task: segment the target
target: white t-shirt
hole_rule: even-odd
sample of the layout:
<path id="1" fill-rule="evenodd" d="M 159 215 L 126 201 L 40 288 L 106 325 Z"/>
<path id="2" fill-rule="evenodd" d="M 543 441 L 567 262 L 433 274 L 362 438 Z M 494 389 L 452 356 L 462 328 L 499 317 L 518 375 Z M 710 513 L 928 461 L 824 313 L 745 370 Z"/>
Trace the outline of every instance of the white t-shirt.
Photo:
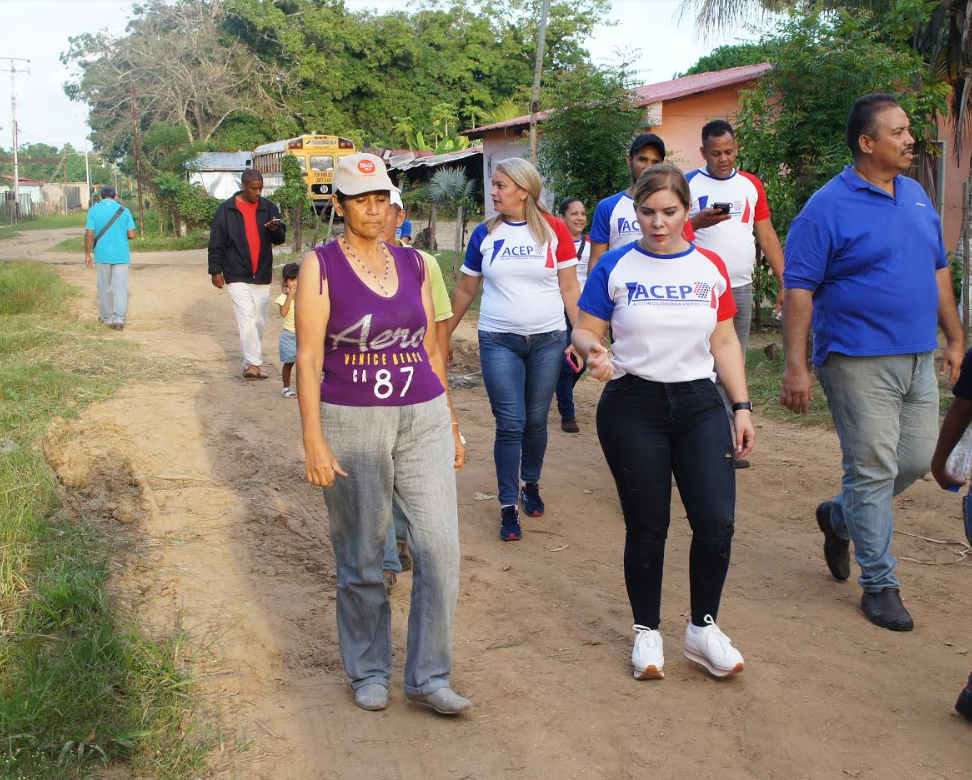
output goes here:
<path id="1" fill-rule="evenodd" d="M 577 277 L 580 289 L 582 292 L 586 282 L 590 258 L 591 248 L 591 242 L 589 236 L 583 235 L 579 238 L 574 240 L 575 250 L 577 255 L 578 261 L 576 269 Z"/>
<path id="2" fill-rule="evenodd" d="M 623 190 L 599 202 L 596 207 L 589 238 L 592 243 L 607 244 L 610 251 L 642 239 L 642 232 L 636 217 L 633 199 Z M 682 234 L 685 241 L 694 241 L 695 235 L 690 222 L 686 222 Z"/>
<path id="3" fill-rule="evenodd" d="M 566 329 L 564 306 L 559 284 L 558 270 L 578 265 L 573 241 L 565 224 L 558 218 L 544 215 L 553 233 L 552 239 L 538 245 L 524 222 L 502 222 L 492 233 L 488 232 L 485 223 L 479 225 L 471 236 L 462 270 L 465 275 L 484 277 L 484 286 L 479 319 L 479 330 L 524 335 L 532 335 Z"/>
<path id="4" fill-rule="evenodd" d="M 731 219 L 696 232 L 696 244 L 701 248 L 711 249 L 725 261 L 733 288 L 751 284 L 756 255 L 753 223 L 769 219 L 771 215 L 763 186 L 756 176 L 735 169 L 728 178 L 722 179 L 712 177 L 704 167 L 686 174 L 692 197 L 690 217 L 716 203 L 731 203 Z"/>
<path id="5" fill-rule="evenodd" d="M 610 323 L 613 337 L 613 379 L 629 373 L 650 381 L 669 383 L 716 378 L 710 346 L 710 337 L 718 322 L 732 318 L 736 310 L 725 265 L 715 253 L 690 245 L 684 253 L 665 256 L 652 254 L 633 243 L 604 254 L 589 277 L 579 303 L 580 309 Z"/>

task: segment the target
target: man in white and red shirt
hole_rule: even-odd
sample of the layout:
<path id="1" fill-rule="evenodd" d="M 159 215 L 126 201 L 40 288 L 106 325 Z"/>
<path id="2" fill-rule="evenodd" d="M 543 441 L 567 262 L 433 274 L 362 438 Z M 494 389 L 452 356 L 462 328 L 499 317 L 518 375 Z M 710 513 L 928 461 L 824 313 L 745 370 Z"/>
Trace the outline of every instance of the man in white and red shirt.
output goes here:
<path id="1" fill-rule="evenodd" d="M 690 216 L 697 246 L 715 251 L 726 264 L 737 310 L 733 323 L 745 358 L 747 351 L 754 303 L 752 281 L 756 257 L 754 234 L 779 284 L 779 290 L 775 310 L 780 311 L 783 292 L 783 251 L 773 225 L 763 185 L 756 176 L 739 170 L 735 166 L 738 150 L 732 126 L 724 120 L 713 120 L 703 127 L 701 152 L 706 165 L 686 174 L 692 197 Z M 746 461 L 736 461 L 737 468 L 749 466 Z M 719 387 L 725 401 L 726 397 L 720 383 Z"/>

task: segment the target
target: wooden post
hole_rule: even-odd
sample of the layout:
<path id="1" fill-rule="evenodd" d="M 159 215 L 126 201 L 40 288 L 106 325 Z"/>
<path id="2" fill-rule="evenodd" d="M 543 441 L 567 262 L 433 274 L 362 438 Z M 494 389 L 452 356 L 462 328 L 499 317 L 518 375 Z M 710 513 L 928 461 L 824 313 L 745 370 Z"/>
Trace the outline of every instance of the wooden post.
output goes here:
<path id="1" fill-rule="evenodd" d="M 535 166 L 537 162 L 537 115 L 539 108 L 540 89 L 546 33 L 549 9 L 549 0 L 543 0 L 541 13 L 540 28 L 538 37 L 533 90 L 531 104 L 530 133 L 530 142 L 531 162 Z"/>

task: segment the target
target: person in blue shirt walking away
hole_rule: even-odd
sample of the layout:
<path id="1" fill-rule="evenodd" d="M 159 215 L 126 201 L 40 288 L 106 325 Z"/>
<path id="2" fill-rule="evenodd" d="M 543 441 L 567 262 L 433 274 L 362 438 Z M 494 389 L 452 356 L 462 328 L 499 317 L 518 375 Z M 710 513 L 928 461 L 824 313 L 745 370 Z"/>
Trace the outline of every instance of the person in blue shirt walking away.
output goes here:
<path id="1" fill-rule="evenodd" d="M 135 223 L 129 210 L 116 201 L 117 192 L 112 186 L 104 186 L 100 192 L 102 200 L 89 209 L 85 226 L 85 265 L 90 268 L 96 268 L 99 309 L 99 320 L 111 329 L 122 330 L 127 316 L 128 292 L 128 272 L 130 261 L 130 249 L 128 241 L 135 238 Z"/>
<path id="2" fill-rule="evenodd" d="M 953 390 L 954 398 L 947 412 L 940 431 L 935 452 L 932 458 L 931 468 L 934 478 L 943 489 L 958 490 L 964 483 L 964 474 L 961 479 L 945 470 L 948 459 L 972 422 L 972 350 L 968 350 L 964 358 L 959 379 L 955 384 Z M 970 674 L 966 685 L 960 693 L 955 705 L 955 710 L 967 719 L 972 720 L 972 674 Z M 972 536 L 972 490 L 963 500 L 963 512 L 967 538 Z"/>
<path id="3" fill-rule="evenodd" d="M 780 402 L 795 413 L 805 414 L 812 398 L 812 379 L 807 362 L 807 340 L 813 319 L 813 363 L 826 396 L 841 445 L 844 472 L 840 493 L 817 506 L 816 520 L 824 536 L 824 558 L 834 579 L 845 580 L 850 576 L 850 541 L 861 570 L 862 610 L 873 623 L 889 630 L 910 631 L 915 624 L 902 602 L 891 549 L 894 530 L 892 499 L 928 472 L 938 427 L 939 394 L 934 362 L 939 324 L 947 337 L 940 373 L 953 383 L 959 378 L 963 341 L 938 214 L 921 185 L 903 175 L 913 164 L 915 142 L 908 117 L 892 95 L 874 94 L 857 99 L 848 119 L 847 143 L 855 160 L 811 197 L 790 228 L 784 263 L 784 328 L 786 359 Z"/>

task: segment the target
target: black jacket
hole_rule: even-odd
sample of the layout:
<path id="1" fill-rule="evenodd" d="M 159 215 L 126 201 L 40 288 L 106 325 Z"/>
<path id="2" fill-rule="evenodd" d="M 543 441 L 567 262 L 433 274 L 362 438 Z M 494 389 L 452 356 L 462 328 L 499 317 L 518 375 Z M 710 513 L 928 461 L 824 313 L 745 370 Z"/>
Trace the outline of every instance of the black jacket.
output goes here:
<path id="1" fill-rule="evenodd" d="M 243 216 L 236 204 L 237 193 L 222 203 L 217 210 L 212 224 L 208 249 L 208 270 L 210 275 L 222 273 L 226 283 L 241 282 L 253 284 L 269 284 L 272 279 L 272 265 L 273 261 L 271 244 L 283 244 L 286 239 L 286 227 L 282 221 L 275 232 L 268 231 L 265 224 L 275 218 L 280 218 L 280 212 L 277 206 L 268 199 L 261 197 L 255 213 L 261 240 L 261 246 L 256 275 L 253 273 Z"/>

